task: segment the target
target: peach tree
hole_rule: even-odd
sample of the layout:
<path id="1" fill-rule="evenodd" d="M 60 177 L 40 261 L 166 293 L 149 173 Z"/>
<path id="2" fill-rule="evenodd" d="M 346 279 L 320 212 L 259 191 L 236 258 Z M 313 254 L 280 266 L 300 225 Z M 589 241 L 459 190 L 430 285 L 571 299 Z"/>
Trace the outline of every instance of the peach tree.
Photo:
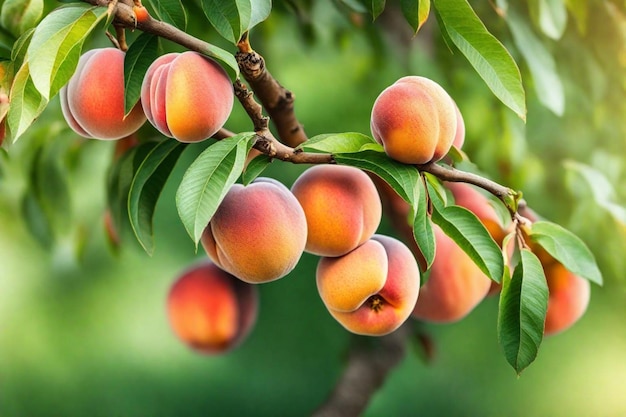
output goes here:
<path id="1" fill-rule="evenodd" d="M 349 410 L 358 415 L 385 375 L 398 362 L 397 348 L 415 339 L 425 349 L 428 341 L 416 337 L 411 323 L 458 321 L 490 292 L 500 294 L 496 332 L 505 358 L 518 375 L 535 360 L 544 336 L 564 329 L 582 316 L 589 297 L 589 283 L 602 284 L 603 278 L 591 249 L 567 227 L 542 219 L 529 208 L 536 205 L 521 190 L 502 184 L 513 179 L 525 152 L 523 143 L 528 101 L 541 117 L 565 117 L 567 87 L 602 73 L 607 84 L 616 81 L 608 69 L 604 74 L 600 63 L 615 51 L 593 52 L 602 39 L 591 34 L 592 2 L 526 1 L 525 4 L 500 0 L 472 6 L 466 0 L 340 1 L 331 3 L 342 21 L 315 22 L 315 1 L 230 0 L 81 0 L 58 6 L 54 2 L 4 0 L 1 17 L 0 115 L 3 129 L 3 161 L 11 159 L 15 142 L 28 140 L 34 124 L 59 96 L 62 110 L 55 116 L 72 138 L 67 143 L 82 144 L 86 139 L 112 140 L 115 156 L 109 167 L 107 189 L 109 234 L 115 246 L 129 243 L 118 237 L 129 229 L 148 255 L 155 253 L 154 213 L 172 172 L 187 151 L 195 155 L 176 187 L 175 205 L 182 225 L 197 248 L 202 245 L 218 268 L 208 267 L 216 277 L 229 273 L 246 282 L 220 284 L 204 294 L 191 288 L 183 298 L 217 307 L 224 300 L 213 300 L 211 293 L 237 288 L 234 296 L 251 300 L 254 286 L 289 274 L 304 249 L 323 257 L 316 273 L 324 301 L 351 296 L 362 290 L 353 285 L 358 270 L 381 253 L 390 258 L 381 275 L 409 275 L 415 290 L 393 328 L 386 328 L 377 347 L 389 353 L 377 361 L 372 353 L 367 371 L 381 378 L 362 378 L 355 386 L 348 370 L 363 357 L 350 358 L 334 395 L 319 410 Z M 429 54 L 441 70 L 439 78 L 446 90 L 413 68 L 370 103 L 369 131 L 335 132 L 332 127 L 310 135 L 305 130 L 307 115 L 297 112 L 298 85 L 287 86 L 271 74 L 283 64 L 280 60 L 265 62 L 262 47 L 263 27 L 275 15 L 297 20 L 303 43 L 315 43 L 315 23 L 322 23 L 340 41 L 343 31 L 363 31 L 371 43 L 372 56 L 395 47 L 401 54 L 416 43 L 420 48 L 438 48 Z M 365 174 L 366 181 L 375 184 L 383 212 L 403 245 L 411 249 L 415 271 L 403 260 L 391 266 L 394 243 L 387 237 L 371 237 L 381 221 L 375 215 L 362 213 L 372 230 L 359 237 L 347 249 L 328 253 L 310 247 L 322 245 L 335 232 L 340 245 L 351 239 L 347 222 L 375 203 L 367 202 L 322 234 L 322 244 L 311 242 L 315 227 L 329 227 L 322 213 L 310 214 L 307 205 L 315 207 L 335 199 L 334 191 L 312 183 L 290 190 L 261 176 L 271 164 L 343 166 Z M 73 222 L 66 209 L 71 191 L 65 178 L 69 173 L 58 164 L 73 151 L 69 144 L 33 142 L 23 213 L 34 235 L 51 248 L 59 236 L 59 229 Z M 613 201 L 615 191 L 600 171 L 583 162 L 567 161 L 572 191 L 590 188 L 594 210 L 607 213 L 622 226 L 626 220 L 625 210 Z M 493 137 L 471 138 L 469 148 L 464 144 L 466 131 L 471 133 L 476 112 L 467 111 L 453 99 L 463 96 L 454 80 L 465 77 L 480 77 L 480 94 L 491 111 L 480 116 L 494 127 Z M 215 336 L 223 348 L 230 340 L 238 343 L 250 331 L 250 305 L 241 300 L 224 303 L 245 310 L 246 324 L 231 335 L 204 335 L 174 305 L 182 301 L 174 296 L 171 303 L 177 334 L 192 345 Z M 378 283 L 349 310 L 364 306 L 372 314 L 379 314 L 386 299 L 378 294 L 384 283 Z M 289 268 L 260 279 L 254 274 L 291 249 Z M 559 73 L 557 59 L 578 62 L 570 51 L 579 48 L 592 65 Z M 224 128 L 234 106 L 245 113 L 245 122 Z M 609 102 L 597 105 L 599 119 L 624 109 Z M 323 208 L 328 218 L 339 218 L 351 203 Z M 292 204 L 302 204 L 304 217 L 286 226 L 279 222 L 298 216 L 291 214 Z M 606 16 L 625 7 L 609 1 L 599 1 Z M 559 295 L 558 283 L 576 282 L 572 294 Z M 338 258 L 350 255 L 356 259 L 331 272 Z M 223 208 L 234 189 L 241 194 L 230 209 Z M 550 317 L 550 309 L 571 315 L 572 320 Z M 360 390 L 364 395 L 341 397 L 342 390 Z M 262 229 L 266 245 L 254 241 L 252 235 Z M 242 194 L 257 187 L 254 204 Z M 551 199 L 549 188 L 564 184 L 545 183 L 544 198 Z M 361 185 L 342 187 L 340 199 Z M 483 279 L 479 289 L 463 280 Z M 278 204 L 286 194 L 293 199 L 285 206 Z M 239 236 L 231 255 L 226 246 Z M 623 132 L 605 132 L 608 141 Z M 356 257 L 352 251 L 371 251 Z M 333 180 L 340 186 L 350 179 Z"/>

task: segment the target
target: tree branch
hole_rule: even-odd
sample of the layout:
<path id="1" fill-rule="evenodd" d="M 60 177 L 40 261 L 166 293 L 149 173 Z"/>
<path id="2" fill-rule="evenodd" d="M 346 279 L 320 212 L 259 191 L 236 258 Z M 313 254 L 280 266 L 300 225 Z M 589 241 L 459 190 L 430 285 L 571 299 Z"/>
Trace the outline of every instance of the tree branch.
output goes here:
<path id="1" fill-rule="evenodd" d="M 406 323 L 395 331 L 385 336 L 377 338 L 354 337 L 345 368 L 343 373 L 326 402 L 319 407 L 311 416 L 315 417 L 356 417 L 362 415 L 374 393 L 381 387 L 389 374 L 400 362 L 406 355 L 408 337 L 410 333 L 410 323 Z"/>

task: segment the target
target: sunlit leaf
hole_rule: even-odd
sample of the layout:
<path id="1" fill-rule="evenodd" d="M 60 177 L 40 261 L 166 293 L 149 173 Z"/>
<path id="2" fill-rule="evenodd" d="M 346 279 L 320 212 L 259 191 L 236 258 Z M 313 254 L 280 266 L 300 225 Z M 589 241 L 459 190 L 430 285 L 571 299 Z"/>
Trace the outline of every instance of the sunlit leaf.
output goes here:
<path id="1" fill-rule="evenodd" d="M 402 0 L 400 2 L 402 11 L 405 18 L 412 28 L 415 33 L 417 33 L 421 27 L 426 21 L 429 15 L 430 11 L 430 0 Z"/>
<path id="2" fill-rule="evenodd" d="M 446 33 L 451 42 L 462 52 L 491 90 L 506 106 L 510 108 L 521 118 L 525 120 L 526 114 L 525 94 L 522 84 L 519 68 L 507 50 L 486 28 L 466 0 L 433 0 L 434 5 L 442 31 Z"/>
<path id="3" fill-rule="evenodd" d="M 26 31 L 34 27 L 42 16 L 44 9 L 44 0 L 31 0 L 27 1 L 21 0 L 5 0 L 0 11 L 0 25 L 17 37 L 21 35 Z"/>
<path id="4" fill-rule="evenodd" d="M 363 146 L 371 144 L 378 145 L 376 141 L 370 137 L 360 133 L 348 132 L 347 133 L 325 134 L 319 135 L 312 138 L 301 144 L 298 148 L 307 151 L 318 151 L 330 153 L 348 153 L 362 151 Z"/>
<path id="5" fill-rule="evenodd" d="M 531 0 L 527 3 L 529 4 L 530 14 L 536 26 L 547 36 L 555 40 L 557 40 L 561 38 L 565 30 L 567 22 L 567 9 L 564 0 Z"/>
<path id="6" fill-rule="evenodd" d="M 596 283 L 602 285 L 602 275 L 599 269 L 592 253 L 581 239 L 561 226 L 547 221 L 538 221 L 533 223 L 531 228 L 530 239 L 541 246 L 553 257 L 565 266 L 565 268 L 573 273 Z"/>
<path id="7" fill-rule="evenodd" d="M 106 8 L 100 7 L 92 7 L 82 4 L 78 4 L 55 10 L 46 16 L 37 27 L 27 50 L 27 58 L 30 63 L 31 76 L 34 84 L 43 97 L 47 99 L 55 95 L 58 91 L 70 78 L 75 70 L 81 51 L 82 45 L 86 38 L 99 22 L 106 17 Z"/>
<path id="8" fill-rule="evenodd" d="M 413 233 L 415 241 L 426 263 L 425 268 L 429 269 L 433 262 L 435 257 L 436 242 L 429 213 L 428 195 L 425 183 L 421 182 L 418 186 L 419 192 L 414 212 L 413 225 Z"/>
<path id="9" fill-rule="evenodd" d="M 48 101 L 42 97 L 32 81 L 30 77 L 29 67 L 28 63 L 24 63 L 15 76 L 10 93 L 10 107 L 7 116 L 7 125 L 10 131 L 13 142 L 17 140 L 40 114 L 44 109 Z"/>
<path id="10" fill-rule="evenodd" d="M 228 191 L 243 171 L 245 160 L 252 146 L 255 133 L 247 132 L 217 142 L 202 152 L 190 166 L 185 173 L 176 194 L 176 203 L 179 215 L 189 235 L 197 245 L 202 233 Z"/>

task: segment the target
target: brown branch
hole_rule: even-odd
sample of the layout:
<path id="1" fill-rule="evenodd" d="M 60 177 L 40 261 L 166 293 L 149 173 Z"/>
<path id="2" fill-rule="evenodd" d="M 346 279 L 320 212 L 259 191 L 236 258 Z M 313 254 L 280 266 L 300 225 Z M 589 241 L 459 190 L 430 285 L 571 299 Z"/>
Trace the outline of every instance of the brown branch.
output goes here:
<path id="1" fill-rule="evenodd" d="M 294 103 L 295 97 L 293 93 L 282 86 L 270 73 L 266 67 L 264 58 L 251 48 L 247 32 L 238 43 L 239 52 L 235 55 L 242 75 L 258 98 L 276 127 L 280 140 L 289 146 L 295 147 L 306 141 L 307 137 L 302 126 L 295 116 L 294 109 Z"/>
<path id="2" fill-rule="evenodd" d="M 372 397 L 382 385 L 388 375 L 401 361 L 405 357 L 407 349 L 407 342 L 411 328 L 410 323 L 406 323 L 389 335 L 378 338 L 355 337 L 349 353 L 348 359 L 342 375 L 325 403 L 312 414 L 313 417 L 356 417 L 362 415 Z"/>

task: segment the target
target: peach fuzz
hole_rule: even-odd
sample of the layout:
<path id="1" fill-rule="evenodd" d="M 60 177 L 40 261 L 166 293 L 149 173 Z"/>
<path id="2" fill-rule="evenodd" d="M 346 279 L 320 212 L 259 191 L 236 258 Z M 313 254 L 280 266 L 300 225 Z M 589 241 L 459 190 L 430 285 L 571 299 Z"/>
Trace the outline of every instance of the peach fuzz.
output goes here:
<path id="1" fill-rule="evenodd" d="M 585 312 L 589 303 L 591 290 L 589 281 L 570 272 L 561 263 L 555 263 L 544 268 L 548 286 L 549 294 L 544 333 L 546 335 L 552 335 L 563 331 L 567 329 L 580 319 Z"/>
<path id="2" fill-rule="evenodd" d="M 140 128 L 146 120 L 141 104 L 137 103 L 126 117 L 124 113 L 124 52 L 115 48 L 102 48 L 90 50 L 81 56 L 74 74 L 69 81 L 60 91 L 60 99 L 62 112 L 69 126 L 79 135 L 90 138 L 113 140 L 128 136 Z"/>
<path id="3" fill-rule="evenodd" d="M 284 185 L 272 179 L 266 178 L 259 178 L 249 185 L 233 184 L 204 231 L 201 240 L 203 246 L 208 255 L 218 266 L 248 283 L 261 283 L 276 280 L 288 274 L 297 264 L 305 247 L 307 235 L 307 225 L 304 212 L 296 199 Z"/>
<path id="4" fill-rule="evenodd" d="M 347 254 L 339 257 L 321 257 L 316 272 L 316 280 L 319 294 L 330 313 L 340 324 L 353 333 L 372 336 L 380 336 L 394 331 L 410 316 L 419 294 L 420 276 L 417 264 L 410 250 L 401 242 L 393 238 L 375 234 L 371 239 Z"/>
<path id="5" fill-rule="evenodd" d="M 380 223 L 382 215 L 382 205 L 374 183 L 363 171 L 353 167 L 336 165 L 318 165 L 307 169 L 295 181 L 291 189 L 304 210 L 308 229 L 308 236 L 305 250 L 310 253 L 322 256 L 342 256 L 365 242 L 374 234 Z"/>
<path id="6" fill-rule="evenodd" d="M 258 299 L 257 288 L 238 279 L 222 270 L 210 262 L 204 262 L 188 269 L 174 282 L 167 296 L 167 307 L 168 317 L 172 328 L 177 337 L 192 348 L 203 353 L 213 354 L 226 352 L 240 343 L 250 332 L 256 320 L 258 307 Z"/>
<path id="7" fill-rule="evenodd" d="M 233 87 L 227 74 L 217 62 L 196 52 L 188 51 L 181 53 L 170 53 L 160 57 L 148 68 L 142 84 L 141 100 L 145 114 L 152 125 L 163 134 L 176 139 L 181 142 L 196 142 L 204 140 L 212 136 L 224 125 L 232 110 L 234 99 Z"/>
<path id="8" fill-rule="evenodd" d="M 420 290 L 420 295 L 412 314 L 415 318 L 429 322 L 444 323 L 459 321 L 470 313 L 486 296 L 492 281 L 481 271 L 461 248 L 436 225 L 433 225 L 436 242 L 436 255 L 430 270 L 429 278 Z"/>
<path id="9" fill-rule="evenodd" d="M 400 79 L 382 91 L 375 101 L 372 109 L 370 126 L 374 139 L 382 144 L 388 156 L 397 161 L 408 164 L 423 164 L 440 160 L 447 154 L 455 138 L 457 130 L 457 111 L 456 104 L 444 89 L 437 83 L 427 78 L 419 76 L 408 76 Z"/>

